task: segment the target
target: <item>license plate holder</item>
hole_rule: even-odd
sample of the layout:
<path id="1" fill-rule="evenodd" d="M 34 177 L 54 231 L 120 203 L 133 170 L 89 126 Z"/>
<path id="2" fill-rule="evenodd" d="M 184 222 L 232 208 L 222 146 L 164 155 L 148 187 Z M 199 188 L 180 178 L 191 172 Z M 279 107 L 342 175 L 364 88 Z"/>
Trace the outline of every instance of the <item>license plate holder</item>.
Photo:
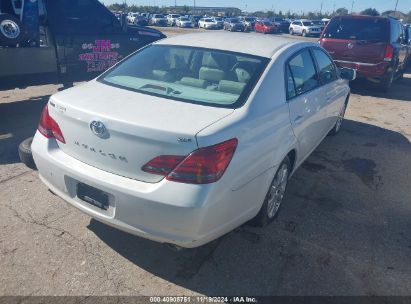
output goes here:
<path id="1" fill-rule="evenodd" d="M 99 208 L 103 210 L 108 210 L 109 206 L 109 195 L 103 191 L 100 190 L 82 183 L 78 183 L 77 188 L 77 197 L 81 200 L 87 203 Z"/>

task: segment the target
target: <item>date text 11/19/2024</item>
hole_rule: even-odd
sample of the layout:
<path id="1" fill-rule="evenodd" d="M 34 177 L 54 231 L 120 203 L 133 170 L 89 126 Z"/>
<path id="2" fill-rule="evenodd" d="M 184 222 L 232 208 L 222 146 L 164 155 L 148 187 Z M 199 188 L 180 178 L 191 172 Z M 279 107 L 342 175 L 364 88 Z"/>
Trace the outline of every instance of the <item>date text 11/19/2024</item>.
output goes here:
<path id="1" fill-rule="evenodd" d="M 245 297 L 241 296 L 223 297 L 196 296 L 192 297 L 188 296 L 155 296 L 150 298 L 150 303 L 258 303 L 257 299 L 254 297 Z"/>

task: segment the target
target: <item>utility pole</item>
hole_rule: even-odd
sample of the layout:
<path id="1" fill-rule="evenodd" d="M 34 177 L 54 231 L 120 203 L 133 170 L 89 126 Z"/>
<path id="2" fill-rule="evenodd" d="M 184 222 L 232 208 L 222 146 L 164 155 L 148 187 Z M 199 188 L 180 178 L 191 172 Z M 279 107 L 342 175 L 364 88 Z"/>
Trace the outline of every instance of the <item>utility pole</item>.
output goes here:
<path id="1" fill-rule="evenodd" d="M 320 15 L 322 15 L 323 3 L 323 1 L 321 1 Z"/>
<path id="2" fill-rule="evenodd" d="M 351 15 L 353 13 L 353 9 L 355 1 L 353 0 L 352 2 L 351 11 Z"/>
<path id="3" fill-rule="evenodd" d="M 396 15 L 398 3 L 398 0 L 396 2 L 394 13 L 394 18 Z"/>

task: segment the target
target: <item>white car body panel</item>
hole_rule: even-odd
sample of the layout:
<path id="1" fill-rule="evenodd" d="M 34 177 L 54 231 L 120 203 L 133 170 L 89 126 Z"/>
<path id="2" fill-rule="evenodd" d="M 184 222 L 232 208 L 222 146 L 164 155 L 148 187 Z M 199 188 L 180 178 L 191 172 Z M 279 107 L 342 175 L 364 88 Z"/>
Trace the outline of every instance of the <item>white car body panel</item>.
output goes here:
<path id="1" fill-rule="evenodd" d="M 59 108 L 49 106 L 50 114 L 59 124 L 66 139 L 78 137 L 85 141 L 95 144 L 103 142 L 89 131 L 86 124 L 94 117 L 104 119 L 108 129 L 124 134 L 106 144 L 127 155 L 137 150 L 145 156 L 130 156 L 128 174 L 118 174 L 120 165 L 101 160 L 83 160 L 85 154 L 73 155 L 72 151 L 53 139 L 49 140 L 37 132 L 32 145 L 33 154 L 41 179 L 52 191 L 72 205 L 99 220 L 120 229 L 158 242 L 175 244 L 184 247 L 197 247 L 219 237 L 254 217 L 260 210 L 270 184 L 280 164 L 291 151 L 295 157 L 293 172 L 306 159 L 333 127 L 349 93 L 347 81 L 340 79 L 286 102 L 284 71 L 285 64 L 290 57 L 303 48 L 312 47 L 320 48 L 318 44 L 265 36 L 251 37 L 247 34 L 230 35 L 225 33 L 217 34 L 180 35 L 156 43 L 166 45 L 184 45 L 209 48 L 213 44 L 224 50 L 247 53 L 270 58 L 268 65 L 243 106 L 233 109 L 207 107 L 155 97 L 121 89 L 92 81 L 84 85 L 67 90 L 52 96 L 51 101 L 66 109 L 66 113 L 57 112 Z M 140 167 L 143 159 L 149 160 L 154 156 L 175 153 L 179 154 L 225 141 L 232 138 L 238 138 L 238 145 L 230 164 L 220 180 L 211 184 L 197 185 L 172 182 L 157 176 L 133 176 L 130 172 Z M 78 181 L 110 193 L 110 208 L 104 211 L 81 200 L 76 195 L 76 185 Z M 196 140 L 187 145 L 174 141 L 179 134 L 192 137 Z M 142 127 L 150 132 L 143 141 L 129 136 L 140 133 Z M 73 116 L 83 124 L 82 128 L 68 125 Z M 247 46 L 236 43 L 247 36 Z M 144 146 L 146 140 L 157 142 L 150 147 Z"/>

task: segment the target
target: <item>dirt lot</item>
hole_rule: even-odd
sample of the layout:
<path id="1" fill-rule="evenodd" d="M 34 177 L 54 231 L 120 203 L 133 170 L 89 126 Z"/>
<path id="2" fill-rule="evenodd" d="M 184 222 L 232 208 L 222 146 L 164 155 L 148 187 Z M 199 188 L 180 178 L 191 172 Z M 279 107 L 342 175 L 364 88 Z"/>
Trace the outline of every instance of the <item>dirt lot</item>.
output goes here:
<path id="1" fill-rule="evenodd" d="M 394 85 L 388 94 L 377 93 L 360 83 L 355 84 L 342 132 L 336 137 L 326 139 L 291 179 L 282 210 L 274 223 L 263 229 L 243 226 L 203 248 L 176 252 L 162 245 L 135 237 L 108 227 L 91 219 L 50 193 L 38 178 L 37 173 L 18 162 L 17 143 L 34 133 L 41 110 L 48 98 L 59 87 L 52 85 L 0 92 L 0 295 L 219 295 L 223 294 L 272 295 L 411 295 L 411 143 L 411 74 L 407 74 L 405 78 Z"/>

